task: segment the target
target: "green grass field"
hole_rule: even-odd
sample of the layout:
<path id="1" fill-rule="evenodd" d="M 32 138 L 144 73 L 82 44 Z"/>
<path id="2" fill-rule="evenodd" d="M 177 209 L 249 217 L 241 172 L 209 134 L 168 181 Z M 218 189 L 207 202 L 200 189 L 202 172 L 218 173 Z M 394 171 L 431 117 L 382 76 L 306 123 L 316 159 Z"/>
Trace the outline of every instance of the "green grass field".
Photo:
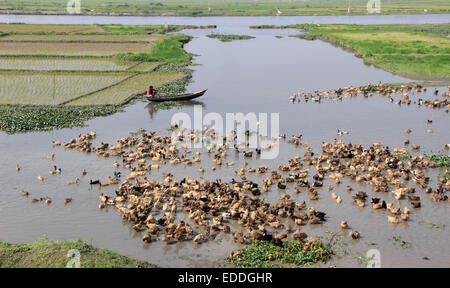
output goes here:
<path id="1" fill-rule="evenodd" d="M 76 240 L 67 242 L 50 242 L 41 240 L 28 244 L 12 244 L 0 242 L 0 268 L 66 268 L 69 261 L 73 259 L 74 255 L 67 256 L 70 250 L 75 249 L 79 251 L 80 255 L 80 268 L 154 268 L 158 266 L 142 261 L 135 260 L 106 249 L 97 248 L 87 243 L 80 240 Z"/>
<path id="2" fill-rule="evenodd" d="M 307 0 L 303 1 L 275 0 L 262 0 L 258 1 L 248 0 L 194 0 L 190 1 L 174 0 L 131 0 L 127 1 L 121 0 L 83 0 L 81 6 L 81 13 L 88 14 L 109 15 L 107 14 L 124 15 L 171 15 L 194 16 L 253 15 L 264 16 L 277 15 L 279 9 L 282 15 L 342 15 L 348 13 L 349 0 Z M 448 0 L 411 0 L 407 1 L 397 0 L 382 0 L 381 14 L 414 14 L 427 13 L 449 13 L 450 7 Z M 67 13 L 66 6 L 66 1 L 42 0 L 38 1 L 32 0 L 2 0 L 0 4 L 0 12 L 44 14 Z M 352 0 L 350 6 L 352 14 L 367 14 L 367 0 Z"/>
<path id="3" fill-rule="evenodd" d="M 320 39 L 344 48 L 363 58 L 366 64 L 370 64 L 396 74 L 419 80 L 450 80 L 450 40 L 447 36 L 450 31 L 450 23 L 445 24 L 428 25 L 323 25 L 299 24 L 291 27 L 307 30 L 307 34 L 297 36 L 308 40 Z"/>

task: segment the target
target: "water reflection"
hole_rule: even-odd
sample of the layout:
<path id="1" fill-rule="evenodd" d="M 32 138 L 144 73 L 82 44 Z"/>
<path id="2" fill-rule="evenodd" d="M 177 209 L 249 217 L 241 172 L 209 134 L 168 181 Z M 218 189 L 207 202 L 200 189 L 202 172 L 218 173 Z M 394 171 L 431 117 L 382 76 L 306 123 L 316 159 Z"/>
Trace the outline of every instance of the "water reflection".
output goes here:
<path id="1" fill-rule="evenodd" d="M 152 119 L 153 121 L 155 115 L 160 109 L 157 108 L 157 105 L 161 103 L 155 102 L 150 102 L 143 108 L 147 109 L 147 112 L 151 120 Z M 191 100 L 187 101 L 179 101 L 179 103 L 186 107 L 194 106 L 195 105 L 199 105 L 203 108 L 206 108 L 206 106 L 204 102 L 194 100 Z"/>

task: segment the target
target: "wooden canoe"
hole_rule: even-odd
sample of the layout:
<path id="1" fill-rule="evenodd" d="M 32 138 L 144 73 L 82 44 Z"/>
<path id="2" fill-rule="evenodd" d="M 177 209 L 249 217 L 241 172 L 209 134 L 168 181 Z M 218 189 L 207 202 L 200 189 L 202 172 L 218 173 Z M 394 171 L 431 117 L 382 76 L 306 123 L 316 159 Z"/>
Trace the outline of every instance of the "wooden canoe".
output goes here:
<path id="1" fill-rule="evenodd" d="M 192 93 L 190 93 L 178 95 L 166 97 L 156 98 L 158 97 L 151 97 L 147 98 L 149 102 L 150 101 L 155 102 L 174 101 L 178 101 L 189 100 L 197 98 L 203 95 L 204 95 L 207 90 L 206 88 L 205 90 L 199 91 Z"/>

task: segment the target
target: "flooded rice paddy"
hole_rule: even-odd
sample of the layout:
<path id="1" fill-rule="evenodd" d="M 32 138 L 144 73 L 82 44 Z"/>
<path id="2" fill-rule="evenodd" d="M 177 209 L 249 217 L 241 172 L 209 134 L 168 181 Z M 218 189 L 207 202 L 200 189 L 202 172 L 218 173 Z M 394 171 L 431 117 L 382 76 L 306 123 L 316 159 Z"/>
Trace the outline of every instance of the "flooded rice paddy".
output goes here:
<path id="1" fill-rule="evenodd" d="M 196 54 L 193 81 L 187 88 L 192 91 L 208 88 L 207 95 L 180 109 L 161 110 L 142 102 L 126 107 L 124 112 L 86 122 L 87 127 L 14 135 L 0 134 L 0 150 L 3 154 L 0 169 L 0 240 L 8 242 L 28 242 L 45 235 L 51 240 L 65 240 L 80 238 L 100 247 L 108 248 L 131 257 L 151 262 L 164 267 L 206 267 L 228 265 L 223 259 L 241 246 L 232 239 L 232 235 L 221 233 L 214 239 L 199 245 L 190 241 L 168 245 L 161 241 L 146 244 L 141 240 L 142 234 L 135 232 L 113 207 L 99 210 L 99 193 L 114 195 L 117 186 L 101 187 L 89 185 L 89 180 L 106 179 L 115 172 L 114 157 L 105 158 L 52 146 L 52 141 L 65 141 L 92 130 L 98 132 L 94 143 L 107 142 L 112 143 L 138 129 L 155 130 L 161 135 L 170 135 L 168 129 L 173 113 L 184 112 L 193 115 L 193 104 L 202 105 L 204 115 L 209 112 L 220 113 L 255 112 L 280 113 L 280 132 L 289 136 L 303 134 L 302 142 L 311 146 L 315 152 L 320 154 L 322 141 L 331 142 L 335 139 L 362 145 L 366 148 L 378 141 L 391 148 L 402 147 L 404 139 L 421 146 L 419 151 L 409 151 L 414 155 L 442 151 L 450 141 L 450 121 L 445 109 L 430 109 L 413 105 L 395 105 L 381 95 L 350 97 L 337 102 L 329 101 L 291 103 L 290 98 L 294 93 L 333 89 L 343 87 L 392 82 L 406 82 L 410 80 L 364 64 L 362 59 L 329 44 L 319 41 L 307 41 L 287 36 L 299 33 L 294 30 L 249 30 L 250 25 L 271 24 L 278 25 L 308 23 L 317 20 L 321 23 L 352 23 L 365 24 L 398 23 L 441 23 L 447 21 L 449 15 L 428 15 L 388 16 L 319 17 L 213 17 L 199 18 L 177 17 L 131 17 L 39 16 L 40 23 L 87 23 L 158 24 L 168 21 L 172 24 L 219 25 L 215 30 L 187 30 L 182 32 L 196 37 L 184 47 L 189 52 Z M 275 186 L 261 196 L 268 202 L 275 203 L 282 194 L 289 193 L 295 201 L 307 204 L 327 213 L 327 221 L 322 224 L 302 226 L 302 231 L 311 236 L 329 236 L 328 232 L 341 232 L 340 222 L 345 219 L 351 228 L 361 232 L 360 240 L 354 240 L 346 234 L 342 241 L 347 244 L 351 254 L 332 260 L 339 267 L 350 267 L 362 265 L 356 258 L 372 248 L 380 249 L 382 267 L 448 267 L 450 260 L 448 201 L 434 202 L 424 192 L 416 192 L 421 198 L 422 207 L 412 211 L 410 220 L 396 225 L 387 223 L 385 211 L 374 210 L 368 205 L 363 209 L 352 203 L 352 195 L 357 191 L 364 191 L 375 198 L 370 185 L 344 180 L 338 185 L 326 178 L 317 201 L 310 201 L 306 190 L 294 195 L 292 186 L 280 191 Z M 230 151 L 227 161 L 234 161 L 235 165 L 218 167 L 215 172 L 210 169 L 214 164 L 207 153 L 201 152 L 202 163 L 190 165 L 162 165 L 160 169 L 152 171 L 148 177 L 162 181 L 162 174 L 170 172 L 178 182 L 185 177 L 200 179 L 199 167 L 205 168 L 204 178 L 210 180 L 220 179 L 230 181 L 243 162 L 242 154 L 237 155 Z M 303 156 L 306 151 L 280 139 L 280 155 L 275 160 L 247 159 L 248 166 L 256 168 L 264 164 L 275 169 L 297 155 Z M 250 40 L 224 42 L 206 37 L 210 32 L 249 35 L 257 37 Z M 430 177 L 430 186 L 435 187 L 438 176 L 444 169 L 428 169 L 424 172 Z M 409 206 L 409 200 L 396 201 L 390 192 L 380 196 L 400 207 Z M 429 87 L 427 91 L 411 98 L 434 99 L 434 87 Z M 51 204 L 31 203 L 31 198 L 49 196 L 52 200 Z M 343 198 L 339 206 L 326 188 L 331 183 L 335 192 Z M 38 16 L 19 16 L 20 22 L 35 23 Z M 63 170 L 60 175 L 49 175 L 48 171 L 55 165 Z M 247 177 L 261 184 L 265 176 L 255 174 Z M 337 129 L 349 131 L 349 135 L 337 136 Z M 78 184 L 68 186 L 66 182 L 80 177 Z M 7 23 L 13 16 L 0 16 L 0 21 Z M 403 248 L 396 239 L 401 239 L 411 245 Z M 20 189 L 30 192 L 30 198 L 21 196 Z M 53 162 L 43 157 L 55 153 Z M 354 192 L 346 192 L 346 185 L 352 185 Z M 65 205 L 63 200 L 72 196 L 72 202 Z M 127 171 L 121 167 L 116 170 L 127 176 Z M 45 177 L 43 183 L 37 179 L 38 174 Z M 447 91 L 447 87 L 437 87 L 440 92 Z M 234 232 L 239 229 L 238 225 L 231 227 Z M 404 133 L 407 128 L 412 130 L 411 134 Z M 21 169 L 18 173 L 15 168 L 18 163 Z M 84 169 L 88 175 L 80 175 Z"/>

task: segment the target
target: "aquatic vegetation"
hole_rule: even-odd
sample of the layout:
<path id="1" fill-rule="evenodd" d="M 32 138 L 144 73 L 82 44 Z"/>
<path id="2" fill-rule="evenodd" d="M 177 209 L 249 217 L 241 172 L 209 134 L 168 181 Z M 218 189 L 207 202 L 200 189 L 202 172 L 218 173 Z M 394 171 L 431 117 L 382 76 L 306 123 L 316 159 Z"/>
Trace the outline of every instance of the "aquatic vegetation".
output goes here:
<path id="1" fill-rule="evenodd" d="M 445 226 L 445 224 L 441 223 L 436 223 L 431 221 L 427 219 L 423 219 L 419 222 L 425 223 L 429 225 L 430 225 L 430 227 L 438 229 L 446 227 Z"/>
<path id="2" fill-rule="evenodd" d="M 411 243 L 401 239 L 401 237 L 397 235 L 394 235 L 393 237 L 392 235 L 393 245 L 397 245 L 395 244 L 400 243 L 400 246 L 403 248 L 409 248 L 411 247 Z"/>
<path id="3" fill-rule="evenodd" d="M 255 38 L 254 36 L 242 35 L 224 34 L 208 34 L 207 37 L 212 38 L 218 39 L 223 42 L 230 42 L 236 40 L 246 40 Z"/>
<path id="4" fill-rule="evenodd" d="M 36 106 L 24 107 L 14 107 L 6 105 L 0 105 L 0 130 L 9 134 L 26 132 L 31 131 L 48 131 L 57 128 L 69 128 L 79 126 L 84 126 L 84 122 L 93 118 L 110 115 L 122 111 L 122 107 L 110 106 L 103 107 L 69 108 L 43 107 Z"/>
<path id="5" fill-rule="evenodd" d="M 178 108 L 183 107 L 183 104 L 181 102 L 177 101 L 166 101 L 159 103 L 155 105 L 155 108 L 163 110 L 169 110 L 176 107 Z"/>
<path id="6" fill-rule="evenodd" d="M 450 41 L 447 37 L 450 25 L 446 24 L 441 24 L 421 26 L 417 25 L 355 25 L 333 24 L 316 25 L 312 24 L 289 25 L 288 27 L 302 29 L 308 31 L 308 33 L 295 36 L 307 40 L 314 40 L 319 39 L 353 52 L 356 56 L 364 58 L 365 63 L 374 65 L 390 72 L 418 79 L 450 79 Z"/>
<path id="7" fill-rule="evenodd" d="M 427 155 L 426 153 L 425 156 L 426 158 L 435 163 L 440 167 L 443 168 L 450 168 L 450 155 L 444 153 L 444 152 L 440 152 L 442 153 Z"/>
<path id="8" fill-rule="evenodd" d="M 282 27 L 283 26 L 269 25 L 253 25 L 248 28 L 253 29 L 281 29 Z"/>
<path id="9" fill-rule="evenodd" d="M 121 255 L 113 251 L 101 248 L 97 248 L 81 240 L 76 240 L 64 242 L 54 241 L 56 242 L 50 242 L 45 240 L 38 240 L 28 244 L 13 244 L 0 242 L 0 268 L 65 268 L 71 259 L 67 254 L 71 249 L 79 250 L 82 261 L 80 261 L 81 268 L 138 268 L 154 268 L 158 266 L 142 261 L 135 260 L 126 256 Z"/>
<path id="10" fill-rule="evenodd" d="M 156 72 L 174 72 L 183 73 L 184 77 L 180 78 L 161 87 L 158 91 L 161 97 L 165 97 L 180 94 L 186 91 L 186 86 L 191 82 L 193 70 L 186 67 L 186 65 L 174 63 L 168 63 L 157 67 Z"/>
<path id="11" fill-rule="evenodd" d="M 412 157 L 413 156 L 409 154 L 397 153 L 395 154 L 394 154 L 399 160 L 406 164 L 406 163 L 410 161 Z"/>
<path id="12" fill-rule="evenodd" d="M 321 262 L 327 262 L 333 253 L 329 246 L 318 240 L 308 242 L 304 243 L 300 241 L 285 241 L 282 245 L 278 246 L 271 242 L 263 240 L 252 240 L 249 244 L 249 246 L 232 253 L 226 260 L 234 266 L 241 268 L 265 268 L 296 267 L 307 266 Z"/>
<path id="13" fill-rule="evenodd" d="M 137 136 L 141 135 L 141 134 L 146 132 L 146 129 L 140 128 L 136 131 L 132 132 L 130 132 L 130 135 L 134 137 Z"/>
<path id="14" fill-rule="evenodd" d="M 168 128 L 165 129 L 168 131 L 169 131 L 173 132 L 178 130 L 179 128 L 177 124 L 173 125 L 172 125 Z"/>

